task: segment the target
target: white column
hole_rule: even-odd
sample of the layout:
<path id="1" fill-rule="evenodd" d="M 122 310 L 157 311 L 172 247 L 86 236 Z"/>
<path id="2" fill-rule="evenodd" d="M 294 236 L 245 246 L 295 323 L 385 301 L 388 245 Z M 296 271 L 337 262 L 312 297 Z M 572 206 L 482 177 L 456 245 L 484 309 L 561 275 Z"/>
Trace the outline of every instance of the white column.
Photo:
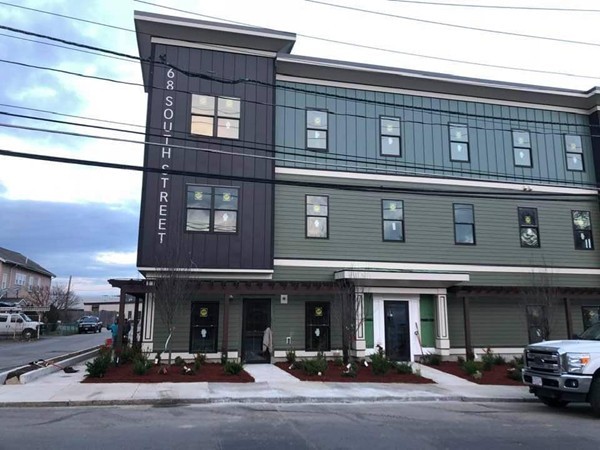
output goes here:
<path id="1" fill-rule="evenodd" d="M 355 333 L 353 345 L 353 351 L 354 356 L 359 357 L 364 357 L 365 355 L 366 344 L 365 337 L 364 308 L 364 295 L 361 291 L 361 293 L 355 293 Z"/>
<path id="2" fill-rule="evenodd" d="M 153 337 L 155 314 L 155 307 L 154 294 L 146 294 L 145 302 L 143 308 L 143 312 L 144 316 L 143 325 L 142 335 L 141 339 L 142 351 L 147 352 L 153 352 Z"/>
<path id="3" fill-rule="evenodd" d="M 436 334 L 435 344 L 437 352 L 441 355 L 446 356 L 450 355 L 450 345 L 448 331 L 447 297 L 445 294 L 443 295 L 437 295 L 435 312 Z"/>

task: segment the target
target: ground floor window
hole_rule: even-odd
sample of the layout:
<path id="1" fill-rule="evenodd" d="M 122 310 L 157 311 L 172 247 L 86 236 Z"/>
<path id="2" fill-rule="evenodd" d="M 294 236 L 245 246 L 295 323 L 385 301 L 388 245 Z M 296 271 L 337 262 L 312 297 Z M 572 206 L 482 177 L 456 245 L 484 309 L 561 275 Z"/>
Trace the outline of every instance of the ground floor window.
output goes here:
<path id="1" fill-rule="evenodd" d="M 191 321 L 190 346 L 190 353 L 217 353 L 219 313 L 219 302 L 192 302 Z"/>
<path id="2" fill-rule="evenodd" d="M 583 306 L 582 309 L 584 330 L 590 327 L 594 324 L 600 321 L 600 306 Z"/>
<path id="3" fill-rule="evenodd" d="M 305 305 L 306 310 L 305 315 L 306 340 L 305 347 L 307 351 L 330 351 L 330 306 L 329 302 L 307 302 Z"/>
<path id="4" fill-rule="evenodd" d="M 546 307 L 542 305 L 527 305 L 526 309 L 529 343 L 535 343 L 540 342 L 546 339 L 548 332 L 548 320 Z"/>

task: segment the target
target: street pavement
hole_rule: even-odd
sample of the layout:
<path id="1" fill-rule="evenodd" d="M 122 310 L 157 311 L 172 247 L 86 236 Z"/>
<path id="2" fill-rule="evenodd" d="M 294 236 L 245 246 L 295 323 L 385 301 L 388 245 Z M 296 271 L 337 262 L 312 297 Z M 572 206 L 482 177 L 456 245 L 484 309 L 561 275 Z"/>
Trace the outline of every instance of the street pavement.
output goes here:
<path id="1" fill-rule="evenodd" d="M 435 384 L 375 383 L 342 383 L 306 382 L 300 381 L 273 365 L 249 365 L 244 367 L 255 379 L 255 383 L 160 383 L 156 384 L 140 383 L 80 383 L 85 375 L 85 364 L 74 365 L 77 372 L 68 374 L 61 370 L 26 384 L 16 384 L 0 386 L 0 407 L 23 406 L 67 406 L 203 404 L 208 403 L 329 403 L 443 401 L 494 402 L 518 402 L 535 401 L 525 386 L 491 386 L 479 385 L 419 364 L 413 365 L 420 370 L 422 375 L 435 381 Z"/>

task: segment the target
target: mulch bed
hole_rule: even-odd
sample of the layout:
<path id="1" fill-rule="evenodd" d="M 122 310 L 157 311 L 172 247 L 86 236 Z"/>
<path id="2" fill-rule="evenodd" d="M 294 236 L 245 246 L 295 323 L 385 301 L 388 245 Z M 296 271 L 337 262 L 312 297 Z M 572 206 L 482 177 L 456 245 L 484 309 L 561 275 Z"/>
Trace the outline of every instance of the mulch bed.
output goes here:
<path id="1" fill-rule="evenodd" d="M 119 366 L 111 366 L 103 378 L 96 378 L 86 377 L 81 383 L 144 383 L 183 382 L 220 382 L 243 383 L 254 382 L 254 378 L 244 371 L 236 375 L 229 375 L 225 373 L 221 364 L 211 364 L 204 364 L 196 374 L 188 375 L 181 373 L 181 367 L 172 365 L 168 369 L 167 374 L 159 374 L 157 366 L 152 368 L 144 375 L 137 375 L 133 373 L 133 364 L 123 364 Z"/>
<path id="2" fill-rule="evenodd" d="M 490 371 L 481 371 L 482 375 L 481 379 L 476 379 L 471 375 L 467 374 L 460 366 L 458 362 L 450 361 L 444 361 L 437 365 L 431 365 L 430 367 L 459 377 L 478 384 L 487 385 L 513 385 L 524 386 L 521 381 L 509 378 L 508 371 L 511 367 L 508 364 L 494 365 Z"/>
<path id="3" fill-rule="evenodd" d="M 321 376 L 315 375 L 307 375 L 303 370 L 297 369 L 290 369 L 290 363 L 286 362 L 277 362 L 276 366 L 303 381 L 337 382 L 376 383 L 403 383 L 424 384 L 435 383 L 432 380 L 412 374 L 400 374 L 393 370 L 388 371 L 386 375 L 377 375 L 373 374 L 371 367 L 359 367 L 355 378 L 341 375 L 344 369 L 342 366 L 336 366 L 330 362 L 327 369 Z"/>

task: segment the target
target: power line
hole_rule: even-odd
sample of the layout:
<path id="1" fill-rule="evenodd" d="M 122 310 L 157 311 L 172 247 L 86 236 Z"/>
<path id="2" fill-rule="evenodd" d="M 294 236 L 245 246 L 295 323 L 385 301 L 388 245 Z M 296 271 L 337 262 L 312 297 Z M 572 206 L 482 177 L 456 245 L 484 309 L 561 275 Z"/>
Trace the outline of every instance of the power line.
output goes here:
<path id="1" fill-rule="evenodd" d="M 600 77 L 596 75 L 591 76 L 585 75 L 581 75 L 563 72 L 550 71 L 535 69 L 484 63 L 427 55 L 420 53 L 407 52 L 398 50 L 394 50 L 385 48 L 354 43 L 311 35 L 296 33 L 297 36 L 321 41 L 367 49 L 428 59 L 485 67 L 491 68 L 513 70 L 570 77 L 590 79 L 598 79 Z M 189 14 L 235 24 L 247 26 L 254 26 L 252 24 L 224 19 L 219 17 L 202 14 L 187 10 L 166 6 L 151 2 L 139 0 L 133 0 L 136 2 Z"/>
<path id="2" fill-rule="evenodd" d="M 432 175 L 429 171 L 438 176 L 435 172 L 468 174 L 472 175 L 493 176 L 498 178 L 526 182 L 545 182 L 556 183 L 555 179 L 536 177 L 523 177 L 486 171 L 472 171 L 445 167 L 407 163 L 396 165 L 376 160 L 372 161 L 366 159 L 357 158 L 353 160 L 347 157 L 342 158 L 325 156 L 325 157 L 315 155 L 314 158 L 331 159 L 337 161 L 343 161 L 343 165 L 335 162 L 337 168 L 343 167 L 354 169 L 359 167 L 348 163 L 365 164 L 372 164 L 376 166 L 392 167 L 396 170 L 381 171 L 376 167 L 375 173 L 393 174 L 407 176 Z M 155 146 L 162 146 L 163 144 L 154 142 L 95 135 L 19 125 L 0 123 L 0 127 L 10 128 L 88 138 L 135 144 Z M 275 162 L 298 164 L 307 164 L 306 160 L 297 160 L 284 157 L 248 154 L 244 152 L 240 153 L 208 148 L 174 144 L 169 144 L 172 148 L 243 157 L 248 158 L 268 160 Z M 328 168 L 332 164 L 328 161 L 312 161 L 311 164 Z M 598 187 L 596 183 L 579 182 L 574 184 L 578 186 Z M 106 130 L 111 130 L 105 127 L 95 127 L 91 125 L 70 123 L 74 125 L 96 128 Z M 115 131 L 139 134 L 143 133 L 126 130 L 113 129 Z M 313 155 L 299 154 L 293 153 L 292 156 L 313 157 Z M 252 150 L 265 151 L 269 150 L 253 147 Z M 53 122 L 62 122 L 40 118 L 38 119 Z M 248 145 L 240 145 L 244 149 L 248 149 Z M 5 115 L 15 115 L 10 113 L 0 112 Z M 464 177 L 452 177 L 456 179 L 464 179 Z M 373 173 L 373 169 L 369 168 L 369 173 Z M 446 178 L 453 178 L 446 175 L 442 175 Z M 185 143 L 188 139 L 182 139 Z"/>
<path id="3" fill-rule="evenodd" d="M 600 43 L 594 43 L 590 42 L 556 38 L 545 36 L 533 35 L 482 28 L 437 21 L 387 13 L 337 4 L 325 2 L 320 0 L 304 0 L 307 2 L 329 6 L 363 13 L 367 13 L 377 15 L 430 24 L 461 29 L 497 34 L 508 36 L 522 37 L 526 38 L 544 40 L 554 42 L 600 47 Z"/>
<path id="4" fill-rule="evenodd" d="M 596 9 L 559 8 L 545 7 L 517 6 L 496 5 L 474 4 L 453 3 L 441 2 L 408 0 L 387 0 L 389 1 L 399 3 L 406 3 L 420 5 L 450 6 L 452 7 L 471 8 L 496 9 L 519 10 L 545 11 L 566 12 L 600 12 L 600 10 Z"/>
<path id="5" fill-rule="evenodd" d="M 450 191 L 442 191 L 438 189 L 406 188 L 400 188 L 389 186 L 372 186 L 315 182 L 260 178 L 235 175 L 228 175 L 176 169 L 146 167 L 117 163 L 105 162 L 27 153 L 4 149 L 0 149 L 0 156 L 4 156 L 86 166 L 160 174 L 165 174 L 232 181 L 279 185 L 296 186 L 347 191 L 372 192 L 379 193 L 399 193 L 429 196 L 450 197 L 462 197 L 501 200 L 509 200 L 522 199 L 526 201 L 548 201 L 552 202 L 571 201 L 575 198 L 582 200 L 595 200 L 597 196 L 593 195 L 546 193 L 518 192 L 499 194 L 486 192 Z"/>

